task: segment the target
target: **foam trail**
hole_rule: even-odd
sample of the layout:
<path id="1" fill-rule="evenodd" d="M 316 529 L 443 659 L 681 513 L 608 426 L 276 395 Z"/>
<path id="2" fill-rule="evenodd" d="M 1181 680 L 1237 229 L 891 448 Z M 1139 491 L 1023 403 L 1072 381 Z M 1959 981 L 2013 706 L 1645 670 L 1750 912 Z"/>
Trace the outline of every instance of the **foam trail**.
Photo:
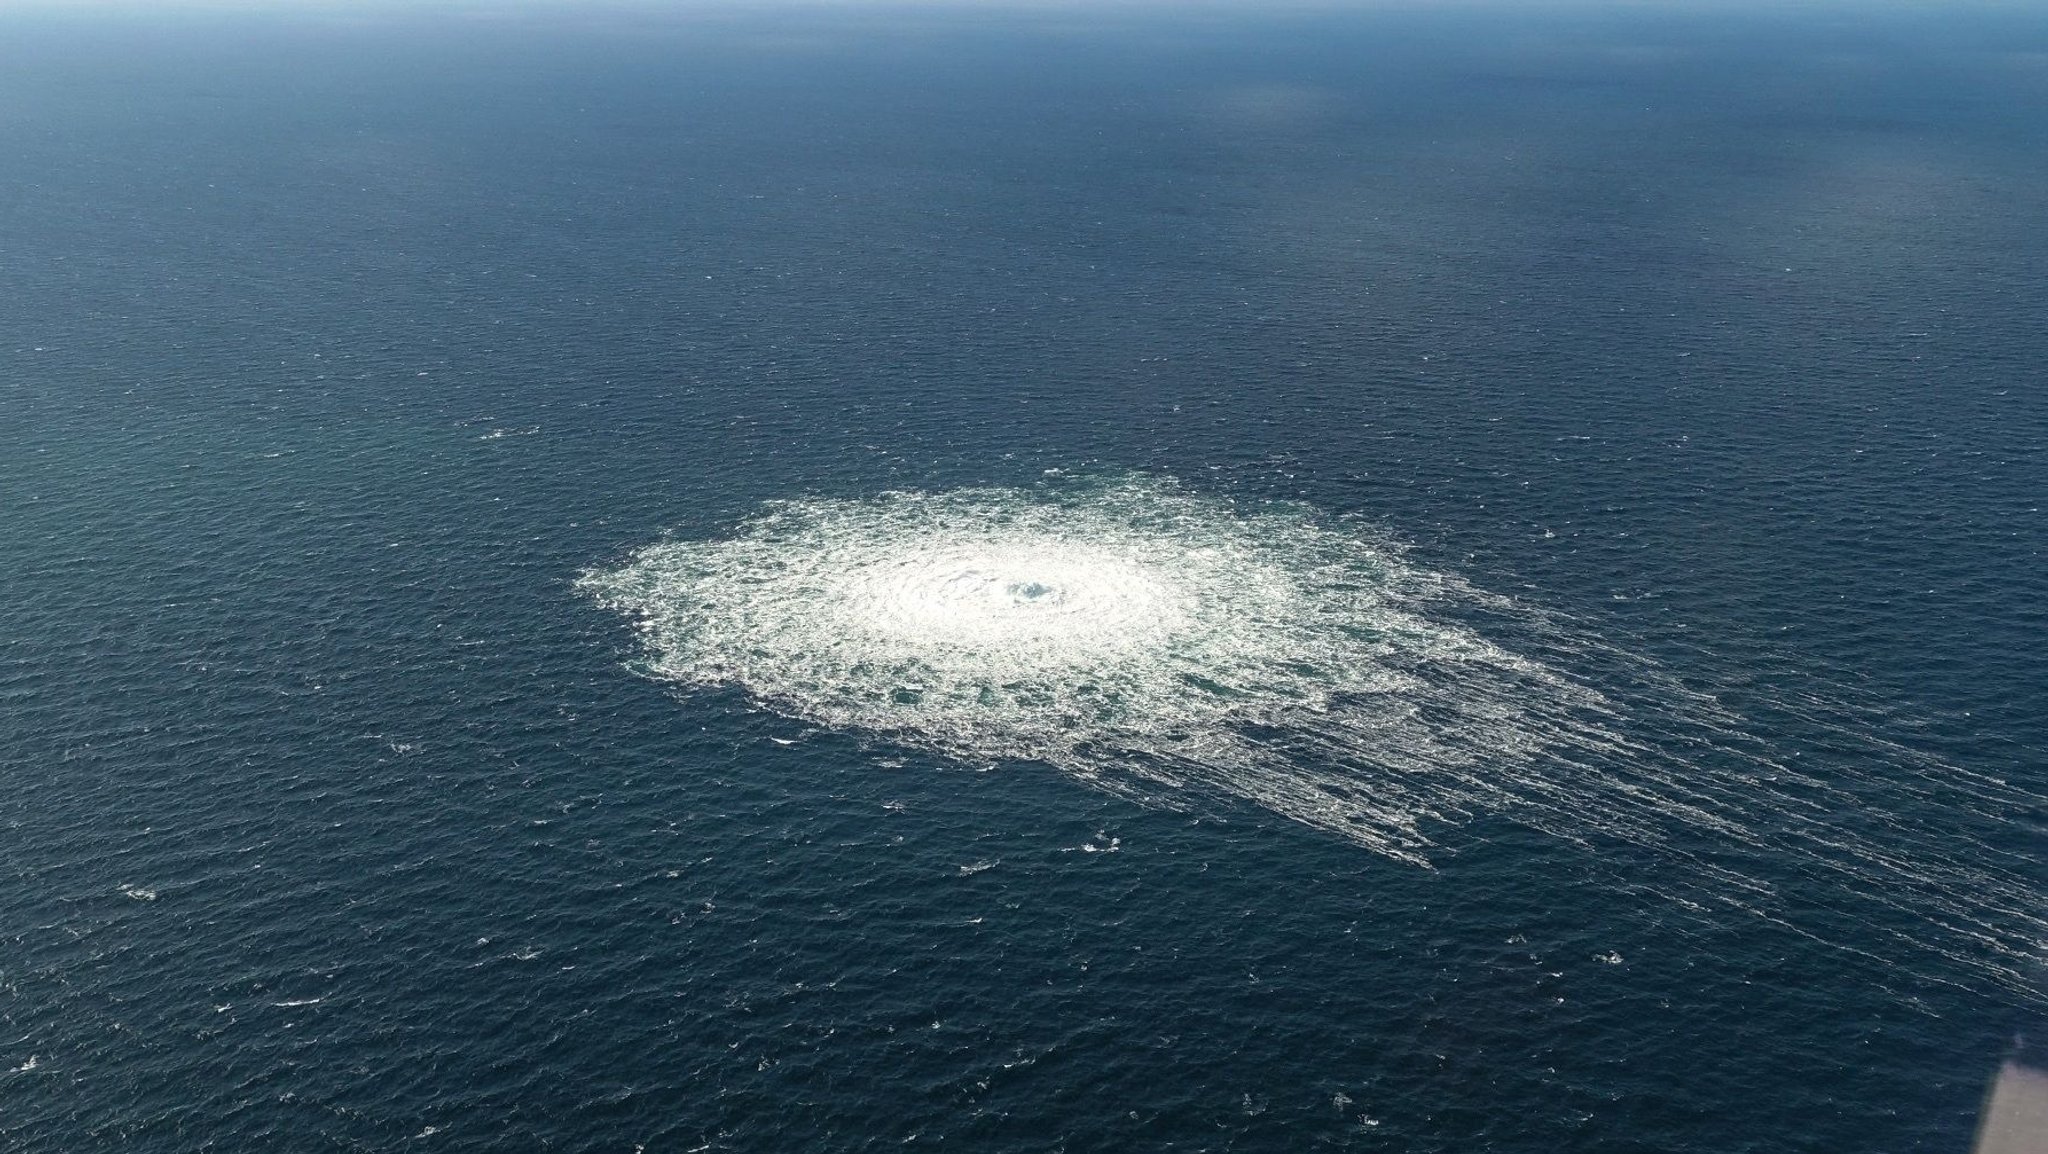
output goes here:
<path id="1" fill-rule="evenodd" d="M 649 673 L 687 687 L 737 686 L 783 714 L 972 761 L 1037 760 L 1107 791 L 1170 807 L 1234 797 L 1400 860 L 1427 865 L 1445 832 L 1480 814 L 1500 814 L 1575 843 L 1619 839 L 1685 857 L 1690 895 L 1771 915 L 1769 884 L 1727 862 L 1747 852 L 1791 850 L 1846 898 L 1901 910 L 1940 932 L 1914 936 L 1916 949 L 1960 962 L 1998 985 L 2039 998 L 2039 954 L 2048 926 L 2034 871 L 1975 842 L 1945 841 L 1873 807 L 1869 788 L 1854 797 L 1863 831 L 1837 822 L 1846 792 L 1783 763 L 1725 712 L 1567 622 L 1421 567 L 1367 528 L 1284 503 L 1250 507 L 1186 492 L 1168 479 L 1133 477 L 1040 490 L 979 489 L 775 503 L 722 539 L 654 544 L 617 570 L 586 573 L 581 586 L 639 621 Z M 2038 796 L 1888 748 L 1889 789 L 1983 814 L 2042 802 Z M 1519 639 L 1512 651 L 1463 622 L 1491 620 Z"/>

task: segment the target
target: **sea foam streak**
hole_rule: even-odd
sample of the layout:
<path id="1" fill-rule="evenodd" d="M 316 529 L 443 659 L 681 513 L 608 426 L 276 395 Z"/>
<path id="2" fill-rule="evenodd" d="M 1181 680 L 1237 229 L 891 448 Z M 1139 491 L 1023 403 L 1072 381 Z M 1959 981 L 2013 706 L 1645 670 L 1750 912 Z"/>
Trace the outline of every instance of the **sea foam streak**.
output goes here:
<path id="1" fill-rule="evenodd" d="M 1034 759 L 1102 789 L 1169 806 L 1231 796 L 1401 860 L 1428 865 L 1434 836 L 1479 813 L 1497 813 L 1574 842 L 1608 837 L 1689 856 L 1687 876 L 1726 903 L 1759 902 L 1768 885 L 1682 845 L 1777 846 L 1789 837 L 1817 870 L 1858 895 L 1949 929 L 1921 945 L 2025 991 L 2045 932 L 2040 900 L 2024 871 L 1973 863 L 1951 845 L 1922 862 L 1913 851 L 1928 835 L 1882 819 L 1869 841 L 1828 821 L 1827 787 L 1772 759 L 1706 701 L 1667 684 L 1645 719 L 1642 694 L 1613 696 L 1569 668 L 1582 658 L 1647 668 L 1514 603 L 1417 565 L 1365 528 L 1285 504 L 1248 506 L 1189 493 L 1170 481 L 1141 477 L 1037 490 L 982 489 L 774 503 L 724 539 L 662 543 L 642 550 L 623 569 L 585 574 L 582 587 L 640 622 L 650 674 L 687 686 L 733 685 L 788 716 L 979 762 Z M 1991 782 L 1898 758 L 1912 797 L 1935 781 L 1974 810 L 2011 801 Z M 1512 618 L 1528 642 L 1512 652 L 1457 619 Z"/>

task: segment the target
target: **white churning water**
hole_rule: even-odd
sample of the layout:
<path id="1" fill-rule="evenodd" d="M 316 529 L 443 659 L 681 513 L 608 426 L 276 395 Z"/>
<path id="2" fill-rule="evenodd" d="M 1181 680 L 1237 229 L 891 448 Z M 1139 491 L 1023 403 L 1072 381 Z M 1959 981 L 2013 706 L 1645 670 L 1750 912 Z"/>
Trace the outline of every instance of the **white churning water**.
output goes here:
<path id="1" fill-rule="evenodd" d="M 2037 887 L 2007 854 L 1931 836 L 1923 821 L 1872 804 L 1886 789 L 1916 806 L 1939 794 L 1960 811 L 1990 818 L 2024 799 L 2006 786 L 1870 740 L 1896 781 L 1835 783 L 1804 775 L 1707 700 L 1546 614 L 1417 565 L 1368 527 L 1283 503 L 1249 505 L 1187 492 L 1170 480 L 1142 477 L 1040 490 L 978 489 L 774 503 L 723 538 L 651 545 L 619 569 L 585 574 L 582 587 L 640 623 L 649 673 L 685 687 L 736 686 L 787 716 L 979 763 L 1034 759 L 1098 788 L 1168 807 L 1234 797 L 1398 859 L 1428 865 L 1434 836 L 1477 814 L 1500 814 L 1575 843 L 1607 838 L 1659 846 L 1689 858 L 1683 890 L 1770 915 L 1770 886 L 1698 855 L 1714 847 L 1800 856 L 1800 873 L 1882 905 L 1910 910 L 1952 931 L 1915 944 L 1952 957 L 1958 943 L 2003 984 L 2032 990 L 2035 951 L 2047 933 Z M 1522 652 L 1494 643 L 1460 620 L 1508 622 Z M 1590 669 L 1626 670 L 1620 699 L 1588 683 Z M 1853 805 L 1862 834 L 1838 824 Z"/>
<path id="2" fill-rule="evenodd" d="M 1518 765 L 1554 741 L 1612 740 L 1563 715 L 1599 704 L 1598 696 L 1425 611 L 1427 604 L 1468 594 L 1456 581 L 1410 567 L 1396 551 L 1350 529 L 1324 527 L 1295 507 L 1249 508 L 1185 493 L 1170 482 L 1134 479 L 1074 497 L 995 489 L 776 504 L 724 540 L 665 543 L 642 551 L 623 570 L 586 576 L 586 587 L 642 622 L 654 674 L 688 685 L 736 684 L 779 711 L 826 726 L 865 731 L 969 760 L 1041 760 L 1101 787 L 1169 802 L 1189 791 L 1231 794 L 1398 857 L 1421 860 L 1426 819 L 1454 817 L 1509 786 Z"/>

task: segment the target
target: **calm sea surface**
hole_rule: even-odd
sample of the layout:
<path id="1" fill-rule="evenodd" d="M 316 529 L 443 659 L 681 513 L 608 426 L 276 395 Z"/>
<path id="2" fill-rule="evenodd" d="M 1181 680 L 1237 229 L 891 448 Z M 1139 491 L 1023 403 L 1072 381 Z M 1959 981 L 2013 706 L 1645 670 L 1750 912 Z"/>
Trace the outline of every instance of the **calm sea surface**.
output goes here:
<path id="1" fill-rule="evenodd" d="M 0 1149 L 26 1151 L 503 1150 L 1962 1151 L 1991 1069 L 2048 1008 L 2048 571 L 2048 15 L 2020 10 L 1752 15 L 1720 6 L 1688 16 L 1566 8 L 1264 16 L 846 9 L 694 17 L 576 8 L 449 17 L 0 15 Z M 1507 799 L 1432 821 L 1425 868 L 1243 798 L 1117 795 L 1030 757 L 962 758 L 723 688 L 652 678 L 632 623 L 577 586 L 655 542 L 730 538 L 768 503 L 997 487 L 1021 508 L 1169 481 L 1213 510 L 1261 509 L 1406 545 L 1406 563 L 1496 596 L 1445 615 L 1608 699 L 1606 775 L 1658 764 L 1655 837 L 1560 829 Z M 1582 779 L 1538 749 L 1517 773 L 1573 813 Z"/>

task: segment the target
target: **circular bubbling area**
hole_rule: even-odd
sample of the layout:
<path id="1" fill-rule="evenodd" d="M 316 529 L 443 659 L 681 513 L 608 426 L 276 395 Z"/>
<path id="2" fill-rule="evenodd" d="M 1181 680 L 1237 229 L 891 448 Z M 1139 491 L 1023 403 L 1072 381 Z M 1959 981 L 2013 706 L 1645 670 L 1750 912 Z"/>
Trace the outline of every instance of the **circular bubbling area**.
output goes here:
<path id="1" fill-rule="evenodd" d="M 620 570 L 586 575 L 584 587 L 640 621 L 652 674 L 689 686 L 736 685 L 781 712 L 825 726 L 868 732 L 969 760 L 1042 760 L 1100 787 L 1173 805 L 1216 794 L 1236 796 L 1399 857 L 1421 860 L 1424 820 L 1459 817 L 1547 744 L 1586 735 L 1562 713 L 1599 704 L 1597 696 L 1424 610 L 1464 587 L 1408 565 L 1396 550 L 1349 526 L 1330 526 L 1296 505 L 1248 507 L 1186 493 L 1172 482 L 1141 478 L 1048 491 L 987 489 L 775 504 L 723 540 L 670 542 L 644 549 Z M 1493 784 L 1471 777 L 1486 762 Z"/>
<path id="2" fill-rule="evenodd" d="M 1868 737 L 1818 703 L 1780 723 L 1815 726 L 1872 772 L 1852 781 L 1808 773 L 1715 702 L 1567 621 L 1420 566 L 1363 526 L 1284 502 L 1246 506 L 1143 476 L 1025 490 L 978 489 L 774 503 L 720 539 L 666 542 L 640 550 L 618 569 L 584 574 L 582 588 L 639 623 L 648 673 L 688 689 L 735 686 L 785 716 L 981 764 L 1036 760 L 1094 787 L 1169 808 L 1239 800 L 1405 861 L 1427 865 L 1444 830 L 1490 814 L 1583 846 L 1648 846 L 1673 868 L 1625 873 L 1625 887 L 1664 894 L 1684 909 L 1735 908 L 1745 917 L 1785 918 L 1780 875 L 1820 907 L 1906 911 L 1928 932 L 1896 944 L 1971 967 L 1994 983 L 2038 997 L 2039 950 L 2048 922 L 2030 862 L 1975 834 L 2043 802 L 2025 789 Z M 1931 803 L 1958 817 L 1945 829 L 1921 818 Z M 1791 850 L 1792 874 L 1763 873 Z M 1513 652 L 1466 622 L 1516 640 Z"/>

